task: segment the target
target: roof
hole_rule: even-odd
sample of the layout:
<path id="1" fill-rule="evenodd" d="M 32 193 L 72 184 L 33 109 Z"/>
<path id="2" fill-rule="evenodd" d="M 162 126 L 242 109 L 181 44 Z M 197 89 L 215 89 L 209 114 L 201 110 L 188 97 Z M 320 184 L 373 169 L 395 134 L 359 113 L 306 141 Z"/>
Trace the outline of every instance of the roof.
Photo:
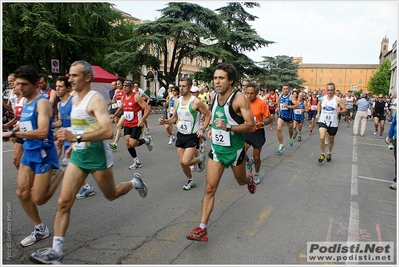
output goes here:
<path id="1" fill-rule="evenodd" d="M 93 82 L 108 83 L 110 83 L 118 78 L 118 76 L 112 74 L 103 69 L 99 66 L 94 66 L 93 64 L 94 76 Z"/>
<path id="2" fill-rule="evenodd" d="M 326 64 L 310 63 L 306 63 L 304 64 L 300 64 L 298 68 L 315 68 L 334 69 L 378 69 L 379 65 L 380 64 Z"/>

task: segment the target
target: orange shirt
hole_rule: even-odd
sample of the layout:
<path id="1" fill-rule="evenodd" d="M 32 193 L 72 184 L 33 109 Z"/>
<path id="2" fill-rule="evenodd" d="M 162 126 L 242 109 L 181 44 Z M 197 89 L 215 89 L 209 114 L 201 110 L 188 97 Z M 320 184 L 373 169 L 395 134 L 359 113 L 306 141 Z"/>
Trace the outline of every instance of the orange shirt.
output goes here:
<path id="1" fill-rule="evenodd" d="M 256 98 L 255 101 L 249 103 L 252 111 L 253 112 L 256 123 L 260 123 L 264 122 L 263 117 L 269 117 L 270 115 L 270 113 L 266 103 L 262 100 L 258 98 Z M 264 126 L 257 128 L 258 129 L 264 128 L 262 127 Z"/>

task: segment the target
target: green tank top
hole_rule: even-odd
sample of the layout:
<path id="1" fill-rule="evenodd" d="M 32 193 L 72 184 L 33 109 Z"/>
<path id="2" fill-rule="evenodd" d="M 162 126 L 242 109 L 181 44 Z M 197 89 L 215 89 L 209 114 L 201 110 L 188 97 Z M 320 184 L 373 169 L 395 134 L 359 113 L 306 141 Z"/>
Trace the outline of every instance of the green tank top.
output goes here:
<path id="1" fill-rule="evenodd" d="M 232 105 L 232 102 L 237 91 L 235 90 L 229 97 L 223 106 L 218 105 L 218 99 L 219 95 L 216 94 L 214 103 L 212 109 L 212 146 L 216 154 L 225 154 L 232 153 L 232 151 L 238 151 L 244 147 L 245 143 L 244 135 L 242 133 L 228 132 L 216 127 L 214 120 L 217 119 L 222 119 L 225 124 L 236 125 L 240 124 L 234 118 L 238 118 L 242 121 L 244 121 L 242 117 L 237 115 L 233 110 L 228 108 Z"/>

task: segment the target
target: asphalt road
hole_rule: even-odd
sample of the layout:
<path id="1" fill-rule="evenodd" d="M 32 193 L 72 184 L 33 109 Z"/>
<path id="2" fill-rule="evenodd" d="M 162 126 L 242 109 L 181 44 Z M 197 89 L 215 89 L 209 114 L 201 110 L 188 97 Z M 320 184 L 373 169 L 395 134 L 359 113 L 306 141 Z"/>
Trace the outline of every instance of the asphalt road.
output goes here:
<path id="1" fill-rule="evenodd" d="M 88 181 L 95 186 L 96 195 L 75 202 L 64 244 L 64 264 L 118 264 L 137 265 L 160 264 L 166 265 L 179 264 L 307 264 L 307 242 L 335 242 L 354 241 L 395 242 L 395 252 L 397 243 L 397 191 L 388 188 L 394 175 L 393 152 L 388 149 L 384 141 L 373 135 L 372 121 L 368 122 L 365 137 L 352 137 L 350 128 L 343 122 L 338 130 L 331 163 L 318 164 L 319 148 L 319 138 L 317 129 L 313 135 L 308 135 L 308 125 L 305 121 L 302 142 L 295 141 L 294 146 L 289 148 L 288 138 L 284 138 L 285 150 L 281 155 L 277 154 L 278 143 L 275 130 L 270 132 L 266 125 L 267 142 L 262 151 L 261 182 L 252 196 L 245 186 L 239 186 L 232 175 L 231 169 L 226 169 L 216 194 L 215 206 L 209 221 L 208 242 L 198 242 L 187 240 L 185 236 L 192 228 L 198 226 L 205 183 L 205 173 L 193 173 L 198 186 L 190 191 L 181 190 L 186 181 L 181 169 L 174 145 L 168 145 L 169 140 L 164 127 L 157 124 L 160 113 L 150 115 L 149 124 L 154 143 L 154 150 L 150 153 L 145 145 L 137 149 L 143 167 L 138 169 L 148 187 L 148 196 L 143 200 L 135 190 L 112 202 L 106 200 L 90 175 Z M 37 249 L 52 246 L 52 236 L 23 249 L 18 243 L 33 230 L 33 225 L 23 210 L 15 194 L 17 172 L 12 163 L 12 143 L 6 141 L 3 145 L 2 161 L 3 165 L 3 264 L 30 264 L 29 255 Z M 128 169 L 131 160 L 122 137 L 114 154 L 114 174 L 116 182 L 130 180 L 135 171 Z M 59 189 L 53 198 L 39 208 L 43 220 L 52 231 Z M 288 136 L 286 125 L 282 132 Z M 396 253 L 393 263 L 397 264 Z M 388 123 L 385 132 L 385 136 L 390 124 Z"/>

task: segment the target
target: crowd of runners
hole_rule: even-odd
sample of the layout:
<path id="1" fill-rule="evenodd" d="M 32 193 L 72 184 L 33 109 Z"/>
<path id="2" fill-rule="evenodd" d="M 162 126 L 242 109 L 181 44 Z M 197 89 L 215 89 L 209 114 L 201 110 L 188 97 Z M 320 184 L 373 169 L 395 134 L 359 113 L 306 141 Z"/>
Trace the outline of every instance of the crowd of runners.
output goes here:
<path id="1" fill-rule="evenodd" d="M 135 148 L 145 144 L 149 152 L 153 151 L 153 143 L 147 119 L 151 112 L 150 100 L 137 81 L 119 78 L 110 85 L 110 101 L 106 103 L 102 96 L 90 87 L 94 74 L 92 66 L 86 61 L 76 61 L 71 65 L 68 75 L 57 77 L 55 91 L 49 87 L 46 75 L 40 74 L 31 66 L 22 66 L 8 76 L 8 84 L 13 89 L 7 103 L 3 103 L 3 108 L 15 110 L 15 119 L 2 128 L 13 127 L 11 131 L 3 131 L 3 141 L 14 141 L 13 162 L 18 172 L 16 193 L 26 213 L 34 225 L 34 231 L 20 242 L 22 246 L 29 246 L 40 240 L 50 236 L 50 230 L 40 217 L 37 206 L 47 203 L 63 179 L 54 224 L 53 246 L 33 253 L 30 259 L 42 263 L 62 263 L 64 240 L 69 222 L 71 209 L 75 200 L 94 195 L 94 187 L 86 182 L 87 175 L 92 174 L 99 188 L 107 199 L 113 200 L 135 189 L 143 199 L 147 196 L 147 187 L 139 173 L 135 172 L 130 180 L 115 185 L 114 178 L 112 150 L 121 149 L 119 140 L 122 135 L 128 152 L 133 163 L 127 167 L 133 171 L 143 167 Z M 249 80 L 244 80 L 237 86 L 237 72 L 231 64 L 221 63 L 213 69 L 213 87 L 201 86 L 189 77 L 184 77 L 176 84 L 170 84 L 164 94 L 166 101 L 165 110 L 158 123 L 165 126 L 165 143 L 176 146 L 181 170 L 187 178 L 183 186 L 183 191 L 197 187 L 192 173 L 205 171 L 206 183 L 199 225 L 186 234 L 187 240 L 208 241 L 207 224 L 215 202 L 215 195 L 224 170 L 230 166 L 238 184 L 246 187 L 251 194 L 256 193 L 256 185 L 260 183 L 261 151 L 266 142 L 266 131 L 275 132 L 280 145 L 276 148 L 277 154 L 282 154 L 287 144 L 292 147 L 296 141 L 301 142 L 304 134 L 319 134 L 320 164 L 331 161 L 335 135 L 339 126 L 353 127 L 352 135 L 364 136 L 366 121 L 370 119 L 374 122 L 373 134 L 394 144 L 395 166 L 396 167 L 396 94 L 389 97 L 382 95 L 355 94 L 351 91 L 344 94 L 335 88 L 335 83 L 328 83 L 324 89 L 312 91 L 298 90 L 285 83 L 281 88 L 265 90 Z M 396 168 L 391 188 L 396 190 Z M 385 123 L 388 119 L 391 123 L 389 129 L 385 130 Z M 206 142 L 208 137 L 210 145 L 206 156 Z M 112 123 L 117 127 L 114 135 Z M 286 124 L 288 135 L 283 132 Z M 252 146 L 252 155 L 247 153 Z"/>

